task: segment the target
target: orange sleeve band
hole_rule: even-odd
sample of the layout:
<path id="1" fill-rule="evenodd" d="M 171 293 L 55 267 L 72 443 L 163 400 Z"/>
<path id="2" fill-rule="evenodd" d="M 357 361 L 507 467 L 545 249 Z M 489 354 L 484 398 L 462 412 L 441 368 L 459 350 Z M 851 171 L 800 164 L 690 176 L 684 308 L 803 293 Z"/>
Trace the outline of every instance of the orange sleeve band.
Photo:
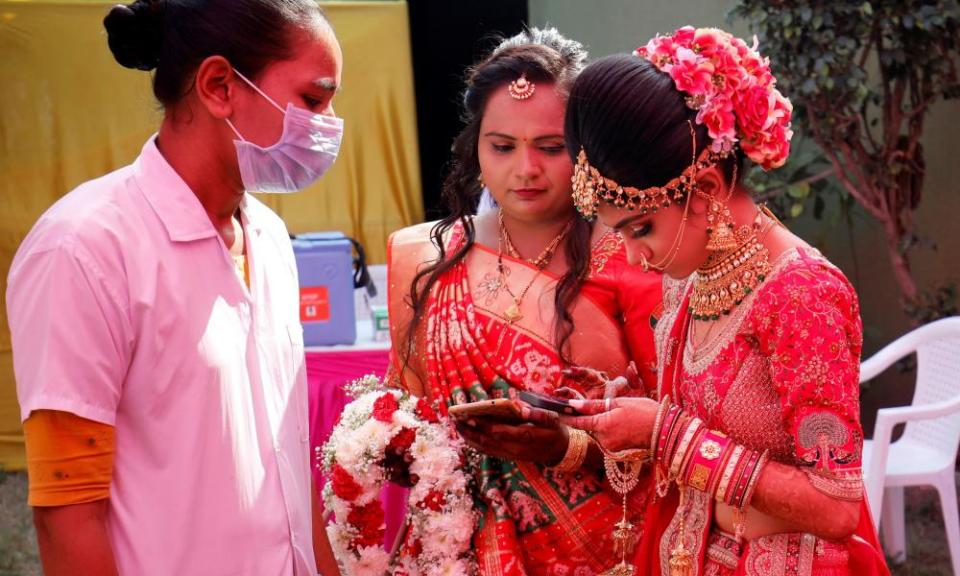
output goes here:
<path id="1" fill-rule="evenodd" d="M 33 411 L 23 425 L 25 440 L 29 483 L 28 498 L 29 505 L 39 507 L 80 504 L 109 498 L 115 450 L 115 430 L 113 426 L 89 420 L 67 412 L 47 410 Z"/>

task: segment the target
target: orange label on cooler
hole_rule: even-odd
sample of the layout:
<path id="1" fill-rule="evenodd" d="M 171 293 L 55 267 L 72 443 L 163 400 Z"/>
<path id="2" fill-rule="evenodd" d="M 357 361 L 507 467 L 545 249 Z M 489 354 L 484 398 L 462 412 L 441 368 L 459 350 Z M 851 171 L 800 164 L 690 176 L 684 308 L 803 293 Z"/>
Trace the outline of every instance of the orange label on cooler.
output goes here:
<path id="1" fill-rule="evenodd" d="M 301 322 L 322 322 L 330 320 L 330 304 L 327 286 L 316 286 L 314 287 L 302 287 L 300 290 L 300 316 Z"/>

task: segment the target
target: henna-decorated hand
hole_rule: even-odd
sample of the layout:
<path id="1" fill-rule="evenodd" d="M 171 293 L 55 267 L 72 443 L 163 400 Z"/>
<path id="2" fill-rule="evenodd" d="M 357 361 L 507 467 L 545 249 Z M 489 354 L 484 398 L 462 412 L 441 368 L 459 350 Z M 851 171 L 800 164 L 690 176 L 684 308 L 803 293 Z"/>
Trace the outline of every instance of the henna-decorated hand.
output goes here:
<path id="1" fill-rule="evenodd" d="M 546 465 L 554 465 L 560 462 L 565 454 L 569 440 L 566 427 L 557 421 L 538 423 L 523 423 L 519 424 L 507 423 L 492 418 L 474 417 L 467 420 L 456 422 L 456 429 L 469 446 L 487 455 L 507 460 L 533 462 Z"/>
<path id="2" fill-rule="evenodd" d="M 562 416 L 557 413 L 533 407 L 525 403 L 520 407 L 524 417 L 527 421 L 543 426 L 553 423 L 560 423 L 587 431 L 609 452 L 617 452 L 629 449 L 650 447 L 653 424 L 660 404 L 648 398 L 619 397 L 619 398 L 600 400 L 571 400 L 569 404 L 580 412 L 582 416 Z"/>
<path id="3" fill-rule="evenodd" d="M 644 396 L 644 387 L 635 364 L 632 360 L 628 366 L 624 375 L 611 380 L 606 373 L 587 367 L 575 366 L 565 369 L 562 373 L 564 377 L 578 384 L 584 389 L 589 389 L 603 387 L 604 391 L 603 399 L 630 396 Z"/>

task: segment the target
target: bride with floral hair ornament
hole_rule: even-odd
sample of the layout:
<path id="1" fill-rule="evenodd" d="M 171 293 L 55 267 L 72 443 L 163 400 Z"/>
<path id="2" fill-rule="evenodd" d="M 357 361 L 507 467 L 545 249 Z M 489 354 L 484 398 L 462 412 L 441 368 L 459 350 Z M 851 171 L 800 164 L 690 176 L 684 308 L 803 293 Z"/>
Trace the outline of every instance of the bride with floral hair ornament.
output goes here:
<path id="1" fill-rule="evenodd" d="M 721 30 L 685 28 L 655 38 L 632 54 L 604 57 L 585 68 L 571 89 L 565 127 L 567 149 L 576 159 L 574 198 L 581 213 L 621 232 L 631 263 L 664 273 L 664 314 L 656 328 L 659 401 L 643 398 L 572 401 L 583 415 L 559 418 L 564 424 L 588 431 L 606 451 L 646 450 L 654 469 L 659 499 L 648 512 L 637 564 L 664 576 L 715 575 L 855 575 L 888 574 L 863 492 L 861 469 L 862 445 L 858 379 L 862 329 L 856 293 L 840 270 L 756 203 L 737 180 L 746 159 L 769 170 L 783 165 L 790 151 L 792 105 L 777 89 L 768 61 L 745 42 Z M 541 424 L 557 420 L 558 415 L 525 405 L 525 417 Z"/>

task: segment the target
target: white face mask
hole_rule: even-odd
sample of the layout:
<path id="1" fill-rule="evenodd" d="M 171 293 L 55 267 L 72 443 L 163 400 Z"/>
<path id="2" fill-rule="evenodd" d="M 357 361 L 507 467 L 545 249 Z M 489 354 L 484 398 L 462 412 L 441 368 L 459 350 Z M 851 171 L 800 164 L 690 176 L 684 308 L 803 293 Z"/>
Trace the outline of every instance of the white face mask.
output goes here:
<path id="1" fill-rule="evenodd" d="M 337 158 L 343 133 L 343 119 L 335 117 L 316 114 L 288 103 L 286 111 L 237 70 L 236 74 L 284 115 L 283 132 L 278 142 L 266 148 L 261 147 L 245 140 L 229 119 L 225 120 L 240 140 L 234 140 L 237 151 L 240 174 L 245 189 L 258 192 L 281 193 L 295 192 L 313 183 L 327 171 Z"/>

